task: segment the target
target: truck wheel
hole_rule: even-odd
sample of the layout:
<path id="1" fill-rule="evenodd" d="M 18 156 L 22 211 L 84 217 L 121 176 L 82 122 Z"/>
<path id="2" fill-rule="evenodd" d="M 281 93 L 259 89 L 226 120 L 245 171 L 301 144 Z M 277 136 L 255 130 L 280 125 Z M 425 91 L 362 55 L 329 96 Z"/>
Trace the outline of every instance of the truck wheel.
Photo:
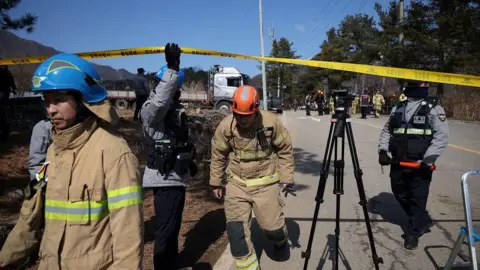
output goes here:
<path id="1" fill-rule="evenodd" d="M 231 104 L 229 102 L 223 101 L 221 102 L 219 102 L 216 107 L 217 110 L 223 111 L 227 113 L 230 113 L 231 111 Z"/>
<path id="2" fill-rule="evenodd" d="M 118 109 L 126 109 L 128 106 L 128 102 L 126 100 L 122 99 L 118 99 L 115 103 L 115 105 L 117 108 Z"/>
<path id="3" fill-rule="evenodd" d="M 136 102 L 134 101 L 132 102 L 131 100 L 128 105 L 129 108 L 133 110 L 137 109 L 136 108 Z"/>

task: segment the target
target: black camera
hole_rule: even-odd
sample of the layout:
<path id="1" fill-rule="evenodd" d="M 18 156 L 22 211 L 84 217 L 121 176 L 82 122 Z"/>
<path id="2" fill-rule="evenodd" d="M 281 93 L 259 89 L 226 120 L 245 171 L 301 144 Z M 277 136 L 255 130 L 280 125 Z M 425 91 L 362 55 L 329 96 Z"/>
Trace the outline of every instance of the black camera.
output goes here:
<path id="1" fill-rule="evenodd" d="M 349 93 L 348 90 L 344 89 L 334 89 L 336 90 L 331 90 L 332 95 L 334 99 L 334 103 L 335 111 L 340 110 L 345 110 L 350 107 L 352 102 L 355 98 L 355 96 Z"/>

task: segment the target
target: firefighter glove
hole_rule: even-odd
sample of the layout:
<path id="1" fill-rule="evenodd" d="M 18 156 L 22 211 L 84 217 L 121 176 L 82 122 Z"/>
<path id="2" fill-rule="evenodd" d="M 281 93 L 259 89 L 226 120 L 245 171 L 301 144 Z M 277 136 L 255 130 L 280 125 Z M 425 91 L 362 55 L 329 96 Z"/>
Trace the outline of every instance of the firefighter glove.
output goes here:
<path id="1" fill-rule="evenodd" d="M 379 154 L 379 164 L 383 166 L 386 165 L 390 165 L 391 163 L 391 158 L 390 158 L 385 150 L 381 150 Z"/>
<path id="2" fill-rule="evenodd" d="M 180 58 L 181 50 L 179 46 L 177 44 L 173 43 L 168 43 L 165 47 L 165 56 L 167 64 L 167 67 L 174 70 L 179 71 L 180 63 Z"/>
<path id="3" fill-rule="evenodd" d="M 282 190 L 282 191 L 284 194 L 286 198 L 288 194 L 291 194 L 292 196 L 296 196 L 295 192 L 297 191 L 294 188 L 294 184 L 292 183 L 288 183 L 290 184 L 285 184 Z"/>

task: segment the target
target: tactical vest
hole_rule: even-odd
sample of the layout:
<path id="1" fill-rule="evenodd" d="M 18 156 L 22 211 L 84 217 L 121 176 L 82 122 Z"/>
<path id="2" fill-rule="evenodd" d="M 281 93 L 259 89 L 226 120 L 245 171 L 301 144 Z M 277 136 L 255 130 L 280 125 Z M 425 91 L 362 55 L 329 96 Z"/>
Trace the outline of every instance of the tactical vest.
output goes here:
<path id="1" fill-rule="evenodd" d="M 429 122 L 428 116 L 430 111 L 433 107 L 433 105 L 425 100 L 420 103 L 417 109 L 408 122 L 406 120 L 406 106 L 407 102 L 401 102 L 396 108 L 394 114 L 390 117 L 389 126 L 391 136 L 390 141 L 389 148 L 393 158 L 399 161 L 405 161 L 409 160 L 413 161 L 422 160 L 432 140 L 433 136 L 432 128 Z"/>
<path id="2" fill-rule="evenodd" d="M 163 174 L 168 175 L 168 172 L 174 169 L 177 171 L 179 156 L 181 161 L 183 156 L 188 156 L 177 173 L 177 174 L 181 175 L 182 172 L 186 173 L 188 169 L 188 165 L 192 160 L 195 152 L 193 144 L 188 143 L 189 133 L 187 123 L 188 119 L 184 107 L 178 102 L 174 102 L 164 118 L 164 128 L 163 137 L 155 139 L 145 135 L 146 143 L 146 151 L 147 157 L 146 164 L 149 168 L 158 170 Z"/>
<path id="3" fill-rule="evenodd" d="M 361 102 L 360 101 L 361 106 L 368 106 L 369 104 L 368 100 L 368 96 L 366 95 L 362 95 L 360 100 Z"/>

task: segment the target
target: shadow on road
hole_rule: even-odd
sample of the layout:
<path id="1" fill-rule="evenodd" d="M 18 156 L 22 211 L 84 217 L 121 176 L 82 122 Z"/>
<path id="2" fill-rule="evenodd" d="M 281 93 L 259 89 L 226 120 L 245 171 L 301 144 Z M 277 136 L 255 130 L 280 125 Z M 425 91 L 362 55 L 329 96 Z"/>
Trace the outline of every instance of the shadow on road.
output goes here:
<path id="1" fill-rule="evenodd" d="M 301 148 L 293 148 L 294 154 L 295 172 L 299 172 L 301 173 L 308 174 L 319 177 L 322 169 L 323 156 L 318 158 L 318 155 L 307 151 Z M 332 160 L 329 167 L 329 174 L 333 176 L 334 169 L 333 164 L 333 154 L 332 156 Z M 317 160 L 321 159 L 322 161 Z"/>
<path id="2" fill-rule="evenodd" d="M 218 209 L 209 212 L 200 218 L 200 219 L 191 230 L 186 233 L 186 237 L 184 245 L 184 248 L 179 255 L 179 259 L 182 267 L 191 266 L 195 269 L 212 269 L 213 266 L 204 262 L 198 262 L 211 245 L 217 242 L 216 241 L 222 237 L 226 229 L 226 218 L 223 209 Z"/>
<path id="3" fill-rule="evenodd" d="M 405 213 L 392 193 L 383 192 L 369 199 L 367 205 L 368 212 L 373 214 L 377 214 L 381 216 L 383 220 L 389 223 L 397 225 L 401 227 L 403 232 L 405 233 L 405 228 L 407 219 L 408 219 Z"/>
<path id="4" fill-rule="evenodd" d="M 327 242 L 321 256 L 317 269 L 324 269 L 324 266 L 327 260 L 327 259 L 332 261 L 332 269 L 337 269 L 335 268 L 335 264 L 336 240 L 335 235 L 331 234 L 327 234 Z M 338 251 L 339 253 L 339 261 L 341 261 L 345 267 L 345 269 L 350 270 L 352 269 L 341 248 L 339 247 Z"/>
<path id="5" fill-rule="evenodd" d="M 255 219 L 252 220 L 251 231 L 251 236 L 252 242 L 259 260 L 261 257 L 264 250 L 265 254 L 271 259 L 275 261 L 285 261 L 289 259 L 290 255 L 290 249 L 300 248 L 299 240 L 300 232 L 300 228 L 299 224 L 291 219 L 287 218 L 285 220 L 288 232 L 289 244 L 289 250 L 281 258 L 273 256 L 273 242 L 267 239 L 263 231 Z"/>

